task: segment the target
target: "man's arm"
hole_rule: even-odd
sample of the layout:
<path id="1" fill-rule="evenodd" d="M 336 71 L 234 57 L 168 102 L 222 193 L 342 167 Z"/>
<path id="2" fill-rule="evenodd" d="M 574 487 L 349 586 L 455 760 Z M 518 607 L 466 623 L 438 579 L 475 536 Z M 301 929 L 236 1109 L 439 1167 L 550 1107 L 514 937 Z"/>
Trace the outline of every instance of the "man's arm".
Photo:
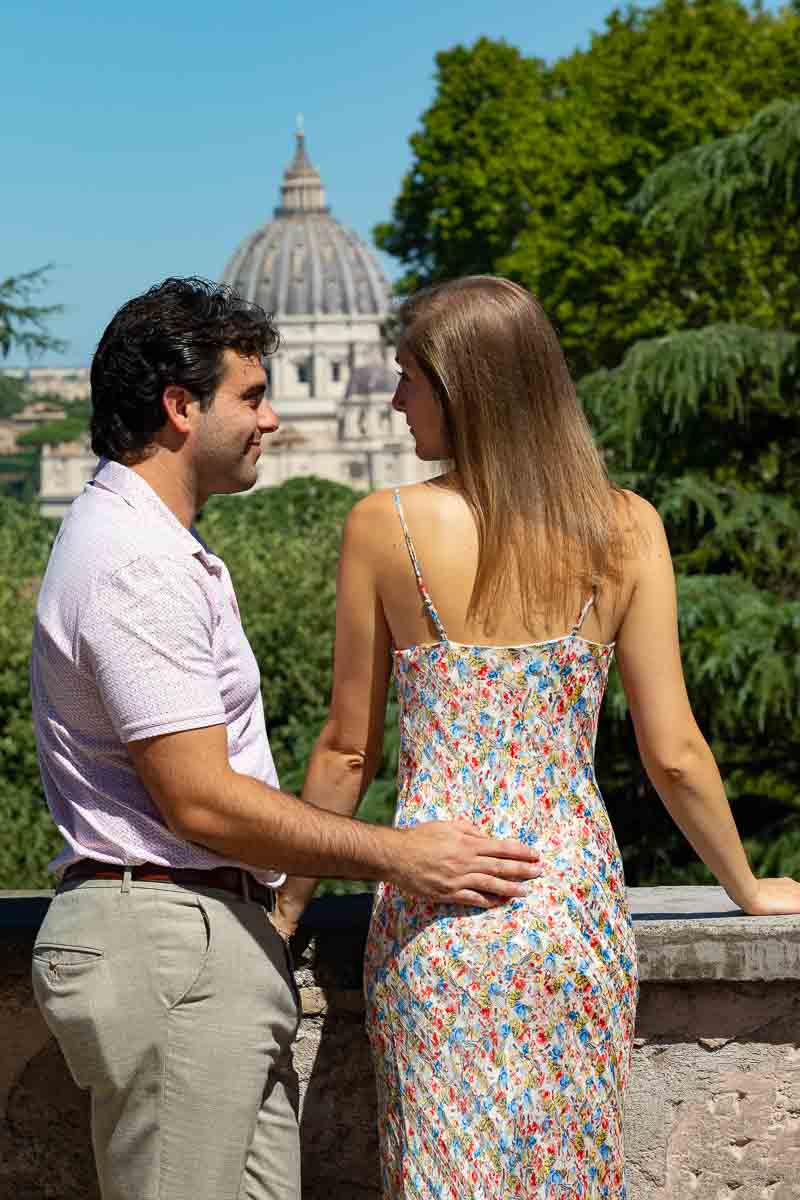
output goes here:
<path id="1" fill-rule="evenodd" d="M 245 863 L 307 876 L 323 874 L 396 881 L 400 887 L 435 899 L 487 905 L 480 892 L 509 896 L 520 894 L 516 881 L 530 878 L 533 852 L 517 843 L 495 843 L 463 827 L 423 826 L 405 832 L 383 829 L 325 812 L 233 770 L 229 761 L 224 711 L 212 646 L 214 625 L 206 571 L 196 560 L 141 557 L 101 583 L 83 622 L 81 648 L 86 669 L 92 672 L 117 735 L 124 742 L 146 790 L 168 826 L 178 836 Z"/>
<path id="2" fill-rule="evenodd" d="M 409 892 L 443 902 L 490 907 L 489 894 L 505 899 L 525 894 L 524 882 L 540 873 L 535 851 L 517 842 L 488 839 L 464 822 L 431 822 L 402 830 L 375 826 L 321 810 L 297 798 L 230 769 L 225 726 L 218 725 L 129 742 L 128 749 L 140 777 L 171 831 L 182 838 L 258 868 L 270 868 L 305 876 L 325 875 L 388 880 Z"/>

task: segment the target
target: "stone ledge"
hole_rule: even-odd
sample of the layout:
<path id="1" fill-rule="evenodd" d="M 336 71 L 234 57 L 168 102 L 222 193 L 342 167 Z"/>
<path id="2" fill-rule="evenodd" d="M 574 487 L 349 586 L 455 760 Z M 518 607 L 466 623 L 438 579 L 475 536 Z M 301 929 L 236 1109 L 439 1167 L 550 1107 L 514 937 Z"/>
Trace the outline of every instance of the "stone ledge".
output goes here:
<path id="1" fill-rule="evenodd" d="M 749 917 L 736 907 L 721 888 L 699 886 L 634 888 L 629 889 L 642 982 L 655 982 L 800 980 L 800 916 L 772 917 Z M 342 896 L 320 898 L 312 902 L 304 916 L 298 936 L 299 945 L 307 945 L 311 938 L 321 939 L 342 950 L 339 939 L 348 941 L 347 972 L 335 967 L 327 990 L 338 994 L 328 1001 L 340 1010 L 353 1007 L 339 993 L 360 988 L 360 980 L 354 968 L 353 952 L 365 937 L 372 902 L 369 892 Z M 52 892 L 0 892 L 0 942 L 32 941 L 46 911 Z M 321 996 L 307 998 L 318 1013 L 326 1010 Z M 302 992 L 306 980 L 298 979 Z"/>
<path id="2" fill-rule="evenodd" d="M 736 1194 L 737 1200 L 800 1200 L 800 918 L 748 918 L 735 908 L 721 890 L 712 888 L 654 888 L 629 892 L 643 974 L 625 1115 L 627 1171 L 630 1200 L 708 1200 Z M 303 1015 L 292 1059 L 302 1108 L 303 1200 L 380 1200 L 374 1075 L 364 1029 L 361 966 L 371 901 L 369 893 L 319 899 L 309 907 L 293 945 Z M 99 1200 L 91 1154 L 87 1098 L 74 1085 L 36 1007 L 30 984 L 31 948 L 51 895 L 46 893 L 0 893 L 0 1018 L 5 1034 L 0 1046 L 0 1195 L 26 1200 Z"/>
<path id="3" fill-rule="evenodd" d="M 629 894 L 635 926 L 641 980 L 651 982 L 800 980 L 800 916 L 768 917 L 747 917 L 730 899 L 721 887 L 675 887 L 631 888 Z"/>

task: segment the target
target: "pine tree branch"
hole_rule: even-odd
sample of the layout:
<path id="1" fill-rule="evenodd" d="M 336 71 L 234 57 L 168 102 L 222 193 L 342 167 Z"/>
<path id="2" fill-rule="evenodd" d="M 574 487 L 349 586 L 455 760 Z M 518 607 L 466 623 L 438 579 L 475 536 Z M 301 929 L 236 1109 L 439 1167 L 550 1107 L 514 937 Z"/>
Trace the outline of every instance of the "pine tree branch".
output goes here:
<path id="1" fill-rule="evenodd" d="M 600 429 L 600 444 L 610 441 L 623 444 L 627 468 L 632 466 L 634 446 L 643 434 L 644 413 L 656 406 L 665 417 L 664 435 L 677 433 L 688 413 L 696 414 L 703 405 L 713 404 L 732 420 L 743 421 L 745 402 L 742 385 L 745 377 L 756 377 L 763 390 L 780 404 L 783 372 L 800 373 L 800 337 L 790 333 L 766 331 L 734 323 L 720 323 L 697 330 L 687 330 L 634 343 L 618 368 L 592 373 L 578 382 L 578 393 L 594 425 Z"/>
<path id="2" fill-rule="evenodd" d="M 778 99 L 760 112 L 749 123 L 732 135 L 696 147 L 674 157 L 650 175 L 631 203 L 632 209 L 642 215 L 646 225 L 661 222 L 678 233 L 678 258 L 698 243 L 720 217 L 731 217 L 741 210 L 770 209 L 780 212 L 800 206 L 800 102 Z"/>
<path id="3" fill-rule="evenodd" d="M 763 731 L 770 720 L 796 725 L 800 702 L 800 600 L 784 600 L 734 574 L 678 577 L 681 639 L 686 674 L 701 688 L 705 683 L 712 687 L 716 698 L 714 720 L 721 729 L 735 730 L 745 718 Z"/>
<path id="4" fill-rule="evenodd" d="M 678 572 L 695 573 L 719 569 L 726 563 L 752 579 L 770 577 L 773 588 L 796 595 L 800 578 L 800 507 L 794 497 L 754 490 L 732 481 L 719 482 L 695 471 L 671 479 L 660 488 L 653 500 L 666 525 L 680 528 L 692 542 L 692 549 L 675 555 L 674 561 Z"/>
<path id="5" fill-rule="evenodd" d="M 760 589 L 739 575 L 677 575 L 680 635 L 684 668 L 693 705 L 705 697 L 713 714 L 713 727 L 707 734 L 729 738 L 744 726 L 764 732 L 773 723 L 781 723 L 790 742 L 798 740 L 797 714 L 800 710 L 800 600 L 786 600 L 765 589 Z M 607 704 L 610 717 L 622 721 L 628 708 L 617 673 L 611 675 Z"/>
<path id="6" fill-rule="evenodd" d="M 66 342 L 53 336 L 46 330 L 49 320 L 63 312 L 63 306 L 58 304 L 44 306 L 33 303 L 32 298 L 44 286 L 52 264 L 46 265 L 16 276 L 8 276 L 0 282 L 0 355 L 7 356 L 12 347 L 16 347 L 28 354 L 66 349 Z"/>

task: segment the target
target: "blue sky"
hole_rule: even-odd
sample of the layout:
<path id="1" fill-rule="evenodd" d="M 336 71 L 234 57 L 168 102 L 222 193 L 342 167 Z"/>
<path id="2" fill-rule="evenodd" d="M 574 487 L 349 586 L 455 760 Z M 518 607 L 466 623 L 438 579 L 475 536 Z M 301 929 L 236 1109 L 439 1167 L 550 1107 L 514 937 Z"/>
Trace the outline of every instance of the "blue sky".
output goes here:
<path id="1" fill-rule="evenodd" d="M 435 52 L 485 35 L 506 40 L 549 61 L 586 45 L 614 6 L 604 0 L 499 0 L 406 0 L 402 3 L 306 3 L 188 0 L 139 0 L 134 6 L 87 0 L 71 4 L 4 0 L 0 50 L 0 171 L 0 279 L 50 261 L 56 265 L 41 302 L 63 302 L 67 311 L 52 323 L 52 331 L 70 342 L 66 353 L 37 360 L 42 363 L 87 364 L 104 324 L 123 300 L 170 274 L 197 274 L 218 279 L 237 242 L 272 215 L 284 166 L 291 156 L 296 113 L 303 111 L 310 155 L 321 171 L 334 214 L 368 239 L 374 223 L 387 218 L 409 159 L 408 138 L 432 98 Z M 398 265 L 383 257 L 390 277 Z M 23 365 L 13 351 L 6 365 Z"/>

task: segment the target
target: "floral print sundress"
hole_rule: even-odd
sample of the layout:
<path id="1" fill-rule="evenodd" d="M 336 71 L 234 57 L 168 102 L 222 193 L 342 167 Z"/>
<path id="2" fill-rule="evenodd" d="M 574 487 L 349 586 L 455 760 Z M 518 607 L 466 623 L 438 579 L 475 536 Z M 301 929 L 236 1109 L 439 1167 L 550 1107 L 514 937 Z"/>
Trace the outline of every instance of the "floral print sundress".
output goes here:
<path id="1" fill-rule="evenodd" d="M 634 1027 L 637 986 L 636 952 L 619 851 L 594 774 L 593 757 L 598 718 L 614 647 L 586 640 L 579 632 L 592 596 L 569 634 L 541 643 L 510 646 L 463 645 L 449 640 L 425 586 L 397 491 L 395 501 L 421 595 L 440 640 L 393 651 L 401 736 L 396 827 L 437 819 L 466 818 L 492 836 L 518 839 L 539 849 L 545 869 L 521 897 L 492 910 L 433 904 L 381 883 L 376 894 L 366 954 L 367 1025 L 377 1077 L 383 1196 L 389 1200 L 626 1200 L 621 1116 Z"/>

